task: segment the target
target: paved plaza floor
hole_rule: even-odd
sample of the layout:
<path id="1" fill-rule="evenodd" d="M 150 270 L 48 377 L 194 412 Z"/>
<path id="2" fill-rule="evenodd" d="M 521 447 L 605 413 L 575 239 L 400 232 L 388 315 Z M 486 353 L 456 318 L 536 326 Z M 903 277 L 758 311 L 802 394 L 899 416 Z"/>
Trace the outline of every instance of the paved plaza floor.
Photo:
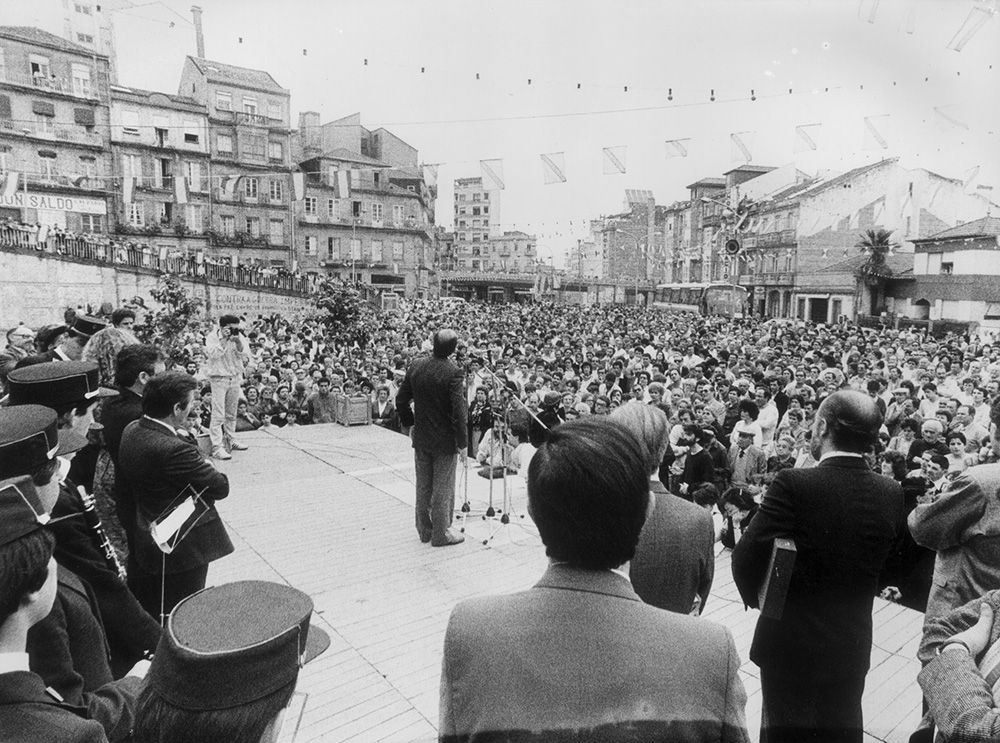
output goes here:
<path id="1" fill-rule="evenodd" d="M 511 524 L 483 520 L 479 512 L 488 506 L 490 483 L 474 474 L 466 480 L 473 512 L 467 522 L 467 542 L 450 548 L 433 548 L 419 542 L 413 523 L 414 480 L 412 454 L 407 438 L 373 426 L 342 427 L 332 424 L 260 431 L 240 436 L 251 448 L 218 465 L 231 479 L 231 496 L 218 505 L 237 549 L 234 554 L 211 565 L 209 584 L 249 578 L 285 582 L 308 593 L 315 602 L 314 622 L 328 631 L 333 644 L 325 654 L 302 670 L 298 690 L 308 694 L 296 741 L 435 741 L 441 654 L 447 618 L 455 602 L 475 595 L 516 591 L 532 586 L 546 568 L 545 550 L 524 513 L 524 481 L 508 480 Z M 923 615 L 876 598 L 874 644 L 864 703 L 868 740 L 905 741 L 920 719 L 920 693 L 915 681 L 919 667 L 915 655 Z M 705 617 L 731 628 L 743 663 L 741 674 L 748 693 L 747 717 L 752 739 L 757 740 L 761 699 L 757 668 L 747 659 L 757 612 L 744 609 L 732 581 L 727 550 L 718 550 L 715 582 Z M 493 482 L 494 507 L 504 508 L 503 482 Z M 467 485 L 458 480 L 459 506 Z"/>

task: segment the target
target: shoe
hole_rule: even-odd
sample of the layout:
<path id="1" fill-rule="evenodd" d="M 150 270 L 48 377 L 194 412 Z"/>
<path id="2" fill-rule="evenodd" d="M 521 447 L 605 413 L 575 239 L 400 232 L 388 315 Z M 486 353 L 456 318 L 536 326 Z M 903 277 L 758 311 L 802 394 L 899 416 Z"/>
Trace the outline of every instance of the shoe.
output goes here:
<path id="1" fill-rule="evenodd" d="M 244 451 L 248 449 L 248 446 L 234 440 L 229 443 L 230 450 L 237 451 Z"/>
<path id="2" fill-rule="evenodd" d="M 430 543 L 435 547 L 441 547 L 459 544 L 465 541 L 465 537 L 448 530 L 445 534 L 444 539 L 440 540 L 434 540 Z"/>
<path id="3" fill-rule="evenodd" d="M 227 452 L 223 447 L 217 447 L 212 450 L 212 458 L 220 460 L 232 460 L 232 455 Z"/>
<path id="4" fill-rule="evenodd" d="M 419 536 L 421 543 L 429 543 L 431 540 L 431 536 L 430 531 L 426 533 L 420 533 Z"/>

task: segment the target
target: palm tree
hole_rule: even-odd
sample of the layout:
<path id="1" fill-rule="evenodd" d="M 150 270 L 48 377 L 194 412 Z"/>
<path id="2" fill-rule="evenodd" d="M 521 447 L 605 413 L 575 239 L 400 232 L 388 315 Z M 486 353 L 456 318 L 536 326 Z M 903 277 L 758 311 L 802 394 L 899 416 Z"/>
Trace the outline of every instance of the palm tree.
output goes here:
<path id="1" fill-rule="evenodd" d="M 881 229 L 869 229 L 861 237 L 860 241 L 855 244 L 867 258 L 857 269 L 857 277 L 871 288 L 871 301 L 870 314 L 877 314 L 877 310 L 881 305 L 880 296 L 886 282 L 893 274 L 892 270 L 887 264 L 886 258 L 898 244 L 891 241 L 892 231 Z"/>

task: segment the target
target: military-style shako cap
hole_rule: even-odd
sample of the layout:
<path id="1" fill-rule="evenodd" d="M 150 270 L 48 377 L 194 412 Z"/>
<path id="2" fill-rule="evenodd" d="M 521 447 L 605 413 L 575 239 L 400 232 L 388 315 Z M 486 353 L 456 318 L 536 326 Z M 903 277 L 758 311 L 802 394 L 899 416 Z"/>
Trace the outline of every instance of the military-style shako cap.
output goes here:
<path id="1" fill-rule="evenodd" d="M 8 404 L 14 406 L 28 404 L 44 405 L 58 410 L 117 395 L 117 391 L 99 386 L 98 363 L 87 361 L 58 361 L 27 366 L 11 371 L 8 376 L 9 399 Z"/>
<path id="2" fill-rule="evenodd" d="M 85 315 L 81 315 L 76 317 L 70 329 L 73 334 L 84 337 L 88 339 L 101 330 L 107 328 L 107 323 L 99 318 Z"/>
<path id="3" fill-rule="evenodd" d="M 68 429 L 57 431 L 57 415 L 52 408 L 29 404 L 0 408 L 0 480 L 31 474 L 58 455 L 66 455 L 81 449 L 88 443 L 86 438 Z"/>
<path id="4" fill-rule="evenodd" d="M 285 585 L 261 581 L 242 581 L 205 589 L 182 600 L 171 613 L 157 648 L 147 679 L 151 687 L 161 698 L 174 707 L 194 711 L 227 709 L 257 701 L 295 681 L 301 666 L 324 651 L 331 643 L 325 632 L 309 623 L 314 603 L 305 593 Z"/>
<path id="5" fill-rule="evenodd" d="M 0 487 L 0 547 L 9 544 L 42 528 L 49 519 L 48 515 L 43 507 L 30 478 L 24 477 L 12 481 Z"/>

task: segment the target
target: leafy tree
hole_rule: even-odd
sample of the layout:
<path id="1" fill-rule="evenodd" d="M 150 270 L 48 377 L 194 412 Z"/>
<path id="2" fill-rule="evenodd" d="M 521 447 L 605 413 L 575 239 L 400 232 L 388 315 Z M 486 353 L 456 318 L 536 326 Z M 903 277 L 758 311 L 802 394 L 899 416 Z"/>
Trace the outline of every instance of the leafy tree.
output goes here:
<path id="1" fill-rule="evenodd" d="M 857 277 L 871 288 L 871 313 L 876 314 L 876 309 L 881 303 L 879 299 L 886 282 L 892 277 L 893 272 L 887 263 L 887 257 L 898 244 L 891 241 L 892 231 L 881 229 L 869 229 L 862 235 L 860 240 L 855 245 L 867 257 L 857 270 Z"/>
<path id="2" fill-rule="evenodd" d="M 188 359 L 188 351 L 186 347 L 187 335 L 199 324 L 204 300 L 190 295 L 177 276 L 166 274 L 158 279 L 157 286 L 150 291 L 150 297 L 161 307 L 154 312 L 148 312 L 142 323 L 134 325 L 134 332 L 142 342 L 152 344 L 161 350 L 170 365 L 183 365 Z"/>
<path id="3" fill-rule="evenodd" d="M 319 281 L 313 300 L 316 311 L 313 317 L 323 324 L 328 336 L 342 342 L 363 342 L 365 333 L 366 320 L 372 308 L 364 302 L 358 289 L 346 283 L 328 279 Z"/>

